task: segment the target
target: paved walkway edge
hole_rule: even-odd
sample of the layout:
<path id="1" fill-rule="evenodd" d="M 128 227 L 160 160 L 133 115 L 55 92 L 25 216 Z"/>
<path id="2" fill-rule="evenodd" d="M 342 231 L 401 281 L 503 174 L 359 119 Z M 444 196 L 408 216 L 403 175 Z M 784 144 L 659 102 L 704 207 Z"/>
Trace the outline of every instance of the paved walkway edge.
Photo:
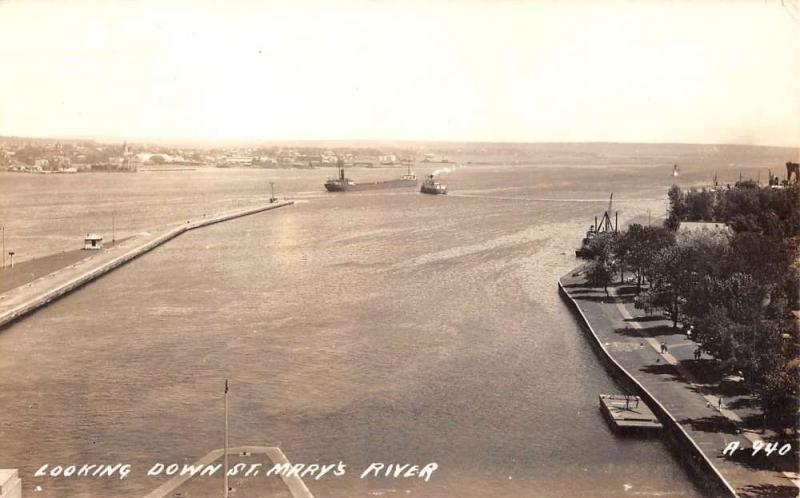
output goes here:
<path id="1" fill-rule="evenodd" d="M 247 452 L 253 454 L 263 454 L 268 456 L 273 464 L 287 464 L 291 466 L 291 463 L 279 447 L 245 446 L 228 448 L 228 455 L 234 455 L 241 452 Z M 293 498 L 315 498 L 300 477 L 296 474 L 280 473 L 280 476 Z M 144 498 L 165 498 L 182 484 L 191 478 L 191 475 L 176 475 L 153 491 L 147 494 Z M 223 449 L 213 450 L 193 464 L 195 466 L 206 466 L 211 464 L 225 454 Z"/>
<path id="2" fill-rule="evenodd" d="M 86 272 L 75 278 L 37 295 L 0 315 L 0 330 L 16 320 L 52 302 L 118 268 L 140 256 L 188 231 L 208 226 L 222 222 L 294 204 L 294 200 L 277 203 L 227 213 L 180 225 L 168 230 L 157 237 L 135 247 L 116 258 Z"/>
<path id="3" fill-rule="evenodd" d="M 664 426 L 664 430 L 669 440 L 682 456 L 681 460 L 685 462 L 703 488 L 715 496 L 738 497 L 737 493 L 716 468 L 695 442 L 674 418 L 654 396 L 640 384 L 638 380 L 616 361 L 606 349 L 577 303 L 572 297 L 559 280 L 558 285 L 559 293 L 578 318 L 582 329 L 587 333 L 591 345 L 613 377 L 640 396 L 657 416 Z"/>

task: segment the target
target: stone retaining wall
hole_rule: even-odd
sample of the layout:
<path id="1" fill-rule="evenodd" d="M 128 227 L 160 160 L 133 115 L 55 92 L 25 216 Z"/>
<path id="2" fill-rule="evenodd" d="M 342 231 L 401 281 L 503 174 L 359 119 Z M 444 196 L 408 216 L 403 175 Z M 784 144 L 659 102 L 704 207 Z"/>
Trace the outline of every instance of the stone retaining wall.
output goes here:
<path id="1" fill-rule="evenodd" d="M 736 492 L 694 441 L 674 418 L 663 406 L 639 381 L 617 362 L 604 346 L 575 300 L 571 296 L 559 280 L 558 285 L 559 293 L 574 313 L 582 330 L 586 333 L 590 343 L 607 370 L 615 380 L 631 393 L 635 394 L 645 401 L 664 427 L 663 433 L 673 450 L 677 451 L 680 460 L 687 465 L 690 471 L 704 490 L 715 496 L 737 497 Z"/>

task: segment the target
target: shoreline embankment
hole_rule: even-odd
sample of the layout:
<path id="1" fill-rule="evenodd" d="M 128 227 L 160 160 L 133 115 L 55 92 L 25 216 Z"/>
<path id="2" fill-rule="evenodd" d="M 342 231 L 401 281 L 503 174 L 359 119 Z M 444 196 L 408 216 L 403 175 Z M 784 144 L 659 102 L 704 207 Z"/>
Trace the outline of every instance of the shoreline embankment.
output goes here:
<path id="1" fill-rule="evenodd" d="M 188 231 L 247 216 L 283 207 L 293 205 L 295 201 L 285 201 L 262 206 L 239 210 L 184 223 L 143 241 L 120 255 L 87 260 L 86 264 L 62 269 L 46 277 L 41 278 L 24 287 L 11 290 L 8 294 L 20 291 L 21 295 L 15 295 L 12 303 L 8 305 L 0 301 L 0 331 L 17 320 L 97 279 L 175 238 Z"/>
<path id="2" fill-rule="evenodd" d="M 675 418 L 655 396 L 633 375 L 618 361 L 605 345 L 606 341 L 602 340 L 582 309 L 564 284 L 563 277 L 558 282 L 559 293 L 577 319 L 581 328 L 586 334 L 592 347 L 608 372 L 621 386 L 642 399 L 659 419 L 664 427 L 664 436 L 672 448 L 681 456 L 680 460 L 687 466 L 701 488 L 713 496 L 738 497 L 737 492 L 711 461 L 695 441 Z M 574 271 L 567 275 L 573 275 Z"/>

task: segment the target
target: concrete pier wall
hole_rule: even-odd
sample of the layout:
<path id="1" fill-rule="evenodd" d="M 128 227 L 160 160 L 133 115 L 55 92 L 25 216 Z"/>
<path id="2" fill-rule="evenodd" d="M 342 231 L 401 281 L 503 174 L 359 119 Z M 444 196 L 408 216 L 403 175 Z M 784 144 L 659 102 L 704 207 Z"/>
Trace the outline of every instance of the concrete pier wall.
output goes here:
<path id="1" fill-rule="evenodd" d="M 579 324 L 588 337 L 589 342 L 612 377 L 631 393 L 635 394 L 645 401 L 664 426 L 664 434 L 671 447 L 677 452 L 682 462 L 686 464 L 690 471 L 702 488 L 712 496 L 718 496 L 737 497 L 737 493 L 703 452 L 696 443 L 676 420 L 652 394 L 632 375 L 621 365 L 614 358 L 605 347 L 577 303 L 559 280 L 558 285 L 560 294 L 576 317 Z"/>
<path id="2" fill-rule="evenodd" d="M 18 469 L 0 469 L 0 498 L 21 498 L 22 482 L 18 475 Z"/>
<path id="3" fill-rule="evenodd" d="M 71 280 L 57 284 L 46 291 L 33 296 L 17 306 L 0 313 L 0 330 L 18 319 L 79 288 L 163 244 L 188 231 L 208 226 L 222 222 L 295 204 L 292 200 L 231 212 L 194 221 L 188 221 L 184 224 L 171 229 L 132 248 L 121 255 L 94 268 L 88 269 Z"/>

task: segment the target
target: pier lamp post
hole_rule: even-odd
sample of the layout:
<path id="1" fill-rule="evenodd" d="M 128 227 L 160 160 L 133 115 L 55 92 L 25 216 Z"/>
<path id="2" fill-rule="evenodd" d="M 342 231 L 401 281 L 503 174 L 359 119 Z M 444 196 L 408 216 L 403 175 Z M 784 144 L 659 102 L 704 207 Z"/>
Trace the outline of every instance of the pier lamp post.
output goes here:
<path id="1" fill-rule="evenodd" d="M 223 479 L 224 491 L 223 498 L 228 498 L 230 489 L 228 483 L 228 394 L 229 388 L 228 383 L 228 379 L 225 379 L 224 398 L 224 447 L 223 451 L 224 469 Z"/>

